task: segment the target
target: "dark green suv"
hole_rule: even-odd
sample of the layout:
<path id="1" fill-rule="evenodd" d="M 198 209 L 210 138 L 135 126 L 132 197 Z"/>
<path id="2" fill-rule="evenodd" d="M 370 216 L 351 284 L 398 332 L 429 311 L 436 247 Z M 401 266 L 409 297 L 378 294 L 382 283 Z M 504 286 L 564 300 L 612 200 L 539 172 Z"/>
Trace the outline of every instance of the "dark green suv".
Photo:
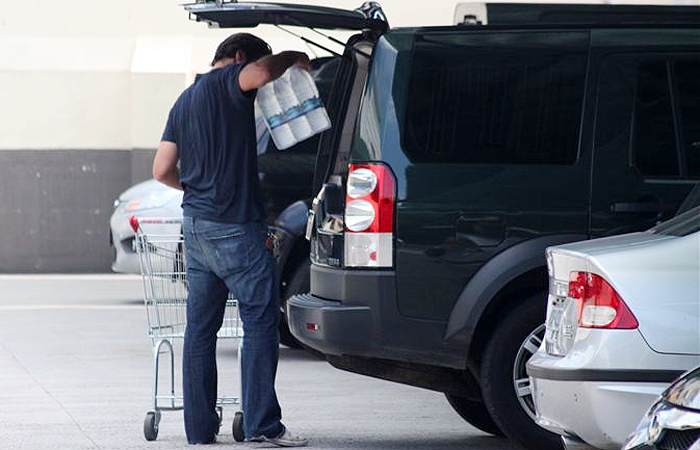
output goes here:
<path id="1" fill-rule="evenodd" d="M 560 448 L 559 438 L 536 426 L 525 363 L 540 345 L 548 290 L 545 248 L 566 242 L 645 229 L 673 215 L 700 175 L 700 7 L 496 4 L 486 6 L 486 16 L 465 14 L 465 23 L 447 27 L 389 29 L 377 4 L 369 4 L 359 11 L 274 4 L 252 10 L 226 3 L 198 16 L 226 27 L 264 23 L 358 30 L 345 45 L 328 105 L 333 127 L 321 136 L 316 160 L 315 193 L 306 229 L 311 255 L 311 293 L 293 296 L 287 303 L 289 326 L 296 339 L 326 355 L 329 362 L 341 369 L 443 392 L 454 409 L 469 423 L 489 433 L 505 435 L 533 449 Z"/>

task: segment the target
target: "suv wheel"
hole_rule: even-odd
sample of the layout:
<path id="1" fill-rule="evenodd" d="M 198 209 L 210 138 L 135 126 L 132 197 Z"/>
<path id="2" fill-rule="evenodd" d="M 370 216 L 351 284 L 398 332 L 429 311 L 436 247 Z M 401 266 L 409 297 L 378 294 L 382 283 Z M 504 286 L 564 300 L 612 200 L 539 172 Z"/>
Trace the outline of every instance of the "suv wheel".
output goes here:
<path id="1" fill-rule="evenodd" d="M 280 342 L 284 345 L 291 348 L 304 348 L 301 344 L 290 332 L 286 316 L 286 304 L 288 299 L 292 296 L 297 294 L 308 293 L 310 290 L 310 261 L 308 258 L 303 260 L 295 270 L 284 292 L 280 307 L 282 311 L 279 327 L 280 338 Z"/>
<path id="2" fill-rule="evenodd" d="M 546 294 L 539 293 L 526 299 L 512 310 L 510 314 L 498 325 L 484 352 L 481 368 L 481 384 L 484 400 L 491 417 L 505 435 L 532 450 L 562 450 L 562 445 L 559 436 L 540 427 L 534 422 L 534 409 L 529 382 L 525 369 L 527 361 L 537 349 L 543 336 L 546 299 Z"/>
<path id="3" fill-rule="evenodd" d="M 468 423 L 478 429 L 487 433 L 503 437 L 503 433 L 494 422 L 483 403 L 463 397 L 445 394 L 448 402 L 457 413 Z"/>

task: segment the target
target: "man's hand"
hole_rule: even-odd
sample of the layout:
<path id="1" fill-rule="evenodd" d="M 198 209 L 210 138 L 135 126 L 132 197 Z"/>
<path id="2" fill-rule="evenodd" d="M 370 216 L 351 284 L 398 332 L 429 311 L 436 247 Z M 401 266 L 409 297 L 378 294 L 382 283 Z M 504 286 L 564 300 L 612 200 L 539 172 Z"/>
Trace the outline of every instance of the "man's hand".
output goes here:
<path id="1" fill-rule="evenodd" d="M 298 52 L 298 55 L 296 60 L 294 63 L 294 65 L 300 68 L 308 71 L 312 69 L 310 60 L 306 54 L 302 52 Z"/>
<path id="2" fill-rule="evenodd" d="M 311 64 L 307 55 L 303 52 L 291 51 L 285 51 L 278 54 L 265 56 L 254 62 L 247 64 L 240 72 L 238 76 L 239 85 L 242 91 L 246 92 L 260 87 L 280 77 L 290 66 L 294 65 L 307 70 L 311 70 Z"/>

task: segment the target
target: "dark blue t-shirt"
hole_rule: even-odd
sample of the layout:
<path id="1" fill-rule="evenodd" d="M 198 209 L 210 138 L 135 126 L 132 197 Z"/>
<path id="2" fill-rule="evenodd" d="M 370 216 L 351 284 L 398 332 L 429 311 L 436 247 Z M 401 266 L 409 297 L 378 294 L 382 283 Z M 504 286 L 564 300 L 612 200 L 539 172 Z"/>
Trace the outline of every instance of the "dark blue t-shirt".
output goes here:
<path id="1" fill-rule="evenodd" d="M 226 223 L 243 223 L 264 220 L 264 210 L 257 166 L 254 109 L 255 90 L 242 92 L 238 82 L 238 74 L 244 65 L 232 64 L 199 76 L 193 85 L 182 93 L 171 109 L 162 139 L 177 144 L 180 161 L 180 180 L 184 190 L 182 206 L 185 216 Z"/>

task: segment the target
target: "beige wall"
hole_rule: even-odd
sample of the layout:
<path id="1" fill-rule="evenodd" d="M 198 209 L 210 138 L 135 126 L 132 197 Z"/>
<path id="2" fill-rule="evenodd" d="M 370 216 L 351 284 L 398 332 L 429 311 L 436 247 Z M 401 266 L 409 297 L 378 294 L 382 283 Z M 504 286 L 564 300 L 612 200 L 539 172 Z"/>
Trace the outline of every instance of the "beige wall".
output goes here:
<path id="1" fill-rule="evenodd" d="M 206 71 L 215 46 L 233 30 L 208 29 L 205 24 L 190 21 L 178 0 L 124 0 L 117 2 L 86 0 L 36 0 L 32 1 L 3 1 L 0 5 L 0 124 L 0 150 L 17 149 L 115 149 L 152 148 L 157 144 L 168 109 L 179 92 L 190 83 L 195 73 Z M 387 13 L 395 25 L 408 25 L 413 20 L 428 24 L 451 23 L 452 2 L 442 2 L 444 6 L 431 8 L 427 13 L 405 8 L 405 2 L 385 1 Z M 268 40 L 276 51 L 291 48 L 313 52 L 300 41 L 272 27 L 260 27 L 254 31 Z M 348 8 L 359 6 L 358 2 L 328 1 L 326 5 Z M 318 3 L 311 1 L 297 0 L 296 3 Z"/>
<path id="2" fill-rule="evenodd" d="M 190 21 L 178 0 L 123 0 L 119 1 L 63 0 L 6 1 L 0 2 L 0 124 L 0 149 L 114 149 L 151 148 L 157 144 L 167 111 L 178 93 L 191 82 L 194 73 L 205 70 L 217 43 L 232 31 L 209 29 L 203 24 Z M 418 2 L 403 0 L 383 0 L 382 4 L 392 26 L 450 24 L 453 16 L 455 1 L 432 0 L 429 7 L 416 7 Z M 276 51 L 285 48 L 313 51 L 298 40 L 272 27 L 260 27 L 254 31 L 267 39 Z M 362 1 L 297 0 L 293 2 L 349 8 L 357 7 Z M 700 4 L 700 0 L 678 0 L 664 2 Z"/>

